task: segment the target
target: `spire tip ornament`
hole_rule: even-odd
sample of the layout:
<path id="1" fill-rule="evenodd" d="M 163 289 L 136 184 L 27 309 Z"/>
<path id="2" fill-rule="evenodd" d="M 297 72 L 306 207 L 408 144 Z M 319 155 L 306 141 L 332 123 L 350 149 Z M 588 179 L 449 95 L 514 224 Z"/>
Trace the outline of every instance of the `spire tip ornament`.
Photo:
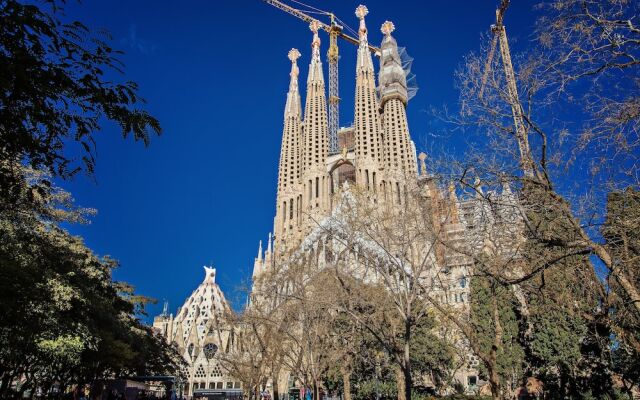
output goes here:
<path id="1" fill-rule="evenodd" d="M 355 14 L 360 20 L 364 19 L 364 18 L 368 13 L 369 12 L 367 7 L 364 5 L 359 5 L 356 9 Z"/>
<path id="2" fill-rule="evenodd" d="M 301 54 L 296 48 L 292 48 L 288 53 L 288 57 L 289 59 L 292 63 L 296 63 L 297 59 L 301 56 Z"/>
<path id="3" fill-rule="evenodd" d="M 318 32 L 320 28 L 320 23 L 318 20 L 314 20 L 310 23 L 309 27 L 313 34 L 312 46 L 313 52 L 312 57 L 314 58 L 317 56 L 319 60 L 319 57 L 320 39 L 318 33 Z"/>
<path id="4" fill-rule="evenodd" d="M 355 14 L 360 20 L 359 29 L 359 37 L 361 45 L 367 43 L 367 30 L 364 18 L 368 13 L 367 7 L 363 5 L 359 5 L 356 9 Z"/>
<path id="5" fill-rule="evenodd" d="M 426 176 L 427 174 L 426 164 L 425 161 L 427 158 L 427 157 L 426 153 L 422 152 L 418 155 L 418 159 L 420 160 L 420 175 L 422 176 Z"/>
<path id="6" fill-rule="evenodd" d="M 394 30 L 395 32 L 395 25 L 390 21 L 386 21 L 382 24 L 381 28 L 381 32 L 386 36 L 389 36 Z"/>
<path id="7" fill-rule="evenodd" d="M 317 20 L 312 20 L 310 23 L 309 27 L 310 29 L 313 33 L 317 33 L 319 31 L 320 27 L 320 22 Z"/>

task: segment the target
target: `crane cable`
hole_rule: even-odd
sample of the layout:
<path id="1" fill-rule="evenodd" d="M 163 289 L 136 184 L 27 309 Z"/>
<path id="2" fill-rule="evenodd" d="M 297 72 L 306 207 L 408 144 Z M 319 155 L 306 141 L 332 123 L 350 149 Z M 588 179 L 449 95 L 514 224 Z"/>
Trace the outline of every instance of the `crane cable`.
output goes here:
<path id="1" fill-rule="evenodd" d="M 331 13 L 325 11 L 306 4 L 302 2 L 295 0 L 289 0 L 293 3 L 295 3 L 304 7 L 306 7 L 311 10 L 314 10 L 316 14 L 331 15 Z M 306 12 L 310 12 L 312 11 L 308 11 Z"/>

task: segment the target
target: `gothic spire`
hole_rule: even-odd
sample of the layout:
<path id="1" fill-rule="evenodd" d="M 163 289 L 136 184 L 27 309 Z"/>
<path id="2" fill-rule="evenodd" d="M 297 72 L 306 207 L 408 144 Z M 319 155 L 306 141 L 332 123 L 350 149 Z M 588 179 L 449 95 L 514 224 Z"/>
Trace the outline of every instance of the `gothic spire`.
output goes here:
<path id="1" fill-rule="evenodd" d="M 394 24 L 390 21 L 385 21 L 382 25 L 381 30 L 384 36 L 381 47 L 379 80 L 381 93 L 381 105 L 384 106 L 384 104 L 389 98 L 398 97 L 406 106 L 407 100 L 407 86 L 406 77 L 402 65 L 398 50 L 398 46 L 396 41 L 391 34 L 395 29 Z"/>
<path id="2" fill-rule="evenodd" d="M 360 4 L 355 13 L 360 20 L 359 33 L 359 46 L 357 52 L 355 110 L 354 123 L 356 143 L 356 155 L 362 167 L 358 181 L 362 185 L 371 181 L 374 171 L 382 169 L 382 148 L 381 127 L 379 111 L 379 105 L 376 90 L 375 77 L 371 55 L 368 45 L 367 30 L 365 20 L 368 10 L 366 6 Z"/>
<path id="3" fill-rule="evenodd" d="M 355 14 L 359 19 L 359 31 L 358 29 L 359 43 L 357 65 L 359 67 L 365 67 L 369 68 L 373 71 L 373 66 L 371 54 L 368 47 L 368 38 L 366 25 L 365 21 L 365 17 L 368 13 L 368 8 L 363 5 L 359 5 L 356 9 Z"/>
<path id="4" fill-rule="evenodd" d="M 288 57 L 291 62 L 290 82 L 285 109 L 285 118 L 288 116 L 294 116 L 301 117 L 301 104 L 298 83 L 299 69 L 297 65 L 297 60 L 301 54 L 297 49 L 293 48 L 288 52 Z"/>
<path id="5" fill-rule="evenodd" d="M 288 53 L 288 57 L 291 62 L 290 82 L 286 100 L 279 166 L 275 224 L 274 229 L 276 236 L 284 238 L 286 229 L 294 221 L 289 221 L 290 211 L 298 196 L 296 192 L 301 172 L 301 144 L 302 128 L 301 105 L 298 82 L 299 69 L 296 62 L 301 53 L 293 47 Z"/>
<path id="6" fill-rule="evenodd" d="M 319 21 L 313 20 L 310 24 L 310 29 L 313 33 L 312 48 L 312 55 L 308 78 L 307 83 L 316 82 L 320 82 L 324 83 L 322 67 L 320 55 L 320 46 L 321 42 L 318 33 L 320 26 Z"/>
<path id="7" fill-rule="evenodd" d="M 386 167 L 391 175 L 395 175 L 399 178 L 414 178 L 417 173 L 415 147 L 409 133 L 405 107 L 408 99 L 406 77 L 399 54 L 397 43 L 391 34 L 395 29 L 394 23 L 386 20 L 382 25 L 381 30 L 384 36 L 381 46 L 380 68 L 379 75 L 381 106 L 383 112 L 385 153 L 384 155 Z"/>
<path id="8" fill-rule="evenodd" d="M 303 166 L 302 170 L 303 176 L 302 182 L 307 188 L 307 192 L 312 185 L 314 189 L 318 186 L 317 192 L 323 190 L 315 183 L 318 179 L 320 182 L 325 171 L 325 164 L 328 154 L 328 115 L 322 64 L 320 56 L 320 40 L 318 36 L 319 22 L 315 20 L 310 23 L 310 29 L 313 33 L 312 46 L 312 54 L 307 82 L 307 90 L 304 114 L 303 141 Z M 304 201 L 312 201 L 306 196 L 302 196 Z"/>

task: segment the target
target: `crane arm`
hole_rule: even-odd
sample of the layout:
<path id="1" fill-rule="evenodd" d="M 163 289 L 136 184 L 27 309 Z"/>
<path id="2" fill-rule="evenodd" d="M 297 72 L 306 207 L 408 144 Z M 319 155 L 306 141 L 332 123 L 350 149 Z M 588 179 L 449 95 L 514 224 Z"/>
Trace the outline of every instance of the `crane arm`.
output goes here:
<path id="1" fill-rule="evenodd" d="M 359 45 L 360 43 L 359 39 L 353 37 L 343 32 L 339 32 L 338 36 L 346 41 L 355 45 Z M 377 47 L 369 44 L 368 45 L 369 50 L 375 55 L 380 57 L 380 48 Z"/>
<path id="2" fill-rule="evenodd" d="M 308 23 L 318 19 L 312 17 L 298 9 L 292 7 L 277 0 L 263 0 L 264 2 L 273 6 L 298 18 Z M 330 26 L 319 21 L 319 27 L 327 32 L 330 32 Z"/>
<path id="3" fill-rule="evenodd" d="M 318 19 L 316 19 L 300 10 L 283 3 L 277 0 L 263 0 L 264 2 L 273 6 L 308 23 Z M 340 29 L 338 36 L 344 40 L 355 45 L 359 45 L 359 40 L 345 33 Z M 325 23 L 318 21 L 321 29 L 331 34 L 332 27 Z M 380 48 L 370 45 L 369 46 L 370 51 L 376 55 L 380 55 Z M 326 15 L 333 15 L 327 12 Z"/>

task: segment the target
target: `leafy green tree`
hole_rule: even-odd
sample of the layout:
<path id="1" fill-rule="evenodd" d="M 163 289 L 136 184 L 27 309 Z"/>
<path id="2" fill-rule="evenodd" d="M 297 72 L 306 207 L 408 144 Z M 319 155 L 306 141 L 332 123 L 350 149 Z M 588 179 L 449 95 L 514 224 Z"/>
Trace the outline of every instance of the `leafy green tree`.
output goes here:
<path id="1" fill-rule="evenodd" d="M 0 397 L 8 397 L 12 381 L 22 379 L 18 395 L 27 390 L 39 387 L 46 391 L 56 382 L 64 388 L 74 384 L 95 383 L 104 378 L 132 374 L 179 373 L 180 362 L 176 352 L 139 320 L 143 299 L 134 295 L 132 286 L 112 281 L 111 273 L 118 264 L 110 258 L 97 256 L 82 241 L 59 227 L 59 223 L 82 220 L 87 214 L 87 210 L 69 207 L 69 194 L 52 186 L 49 198 L 43 199 L 48 213 L 4 210 L 0 215 L 0 281 L 2 285 L 0 292 L 0 379 Z M 23 169 L 25 182 L 39 177 Z"/>
<path id="2" fill-rule="evenodd" d="M 471 311 L 470 318 L 475 340 L 475 351 L 483 362 L 481 366 L 481 372 L 491 383 L 495 398 L 501 396 L 509 388 L 513 389 L 520 381 L 523 375 L 524 351 L 520 343 L 519 336 L 520 328 L 519 323 L 520 319 L 517 313 L 516 302 L 511 291 L 493 280 L 480 276 L 476 276 L 471 281 L 471 292 L 470 297 Z"/>
<path id="3" fill-rule="evenodd" d="M 104 121 L 112 121 L 118 124 L 123 135 L 148 143 L 152 132 L 161 133 L 159 121 L 138 106 L 143 102 L 138 93 L 138 85 L 130 81 L 122 83 L 114 82 L 115 74 L 122 72 L 123 65 L 116 57 L 122 53 L 111 48 L 107 41 L 108 35 L 95 33 L 78 21 L 62 21 L 64 0 L 47 0 L 37 4 L 20 2 L 16 0 L 0 0 L 0 133 L 0 209 L 14 206 L 23 185 L 19 165 L 24 163 L 55 176 L 67 178 L 83 169 L 92 173 L 95 163 L 95 135 Z"/>
<path id="4" fill-rule="evenodd" d="M 52 184 L 54 177 L 66 179 L 83 170 L 92 174 L 95 164 L 95 135 L 106 121 L 116 122 L 125 137 L 130 136 L 147 144 L 152 133 L 160 134 L 161 128 L 157 120 L 141 108 L 137 84 L 129 81 L 119 83 L 114 78 L 123 71 L 123 65 L 117 58 L 120 52 L 110 48 L 108 34 L 93 32 L 79 21 L 63 21 L 65 0 L 46 0 L 39 3 L 0 0 L 0 134 L 0 331 L 0 397 L 19 396 L 27 390 L 41 387 L 45 392 L 56 382 L 64 388 L 74 384 L 97 384 L 104 378 L 131 374 L 180 373 L 181 362 L 177 352 L 139 320 L 149 299 L 136 295 L 130 285 L 112 281 L 112 271 L 119 265 L 113 259 L 96 255 L 82 240 L 61 228 L 61 223 L 84 223 L 95 211 L 74 207 L 71 195 Z M 13 381 L 21 380 L 17 393 L 11 393 Z"/>

